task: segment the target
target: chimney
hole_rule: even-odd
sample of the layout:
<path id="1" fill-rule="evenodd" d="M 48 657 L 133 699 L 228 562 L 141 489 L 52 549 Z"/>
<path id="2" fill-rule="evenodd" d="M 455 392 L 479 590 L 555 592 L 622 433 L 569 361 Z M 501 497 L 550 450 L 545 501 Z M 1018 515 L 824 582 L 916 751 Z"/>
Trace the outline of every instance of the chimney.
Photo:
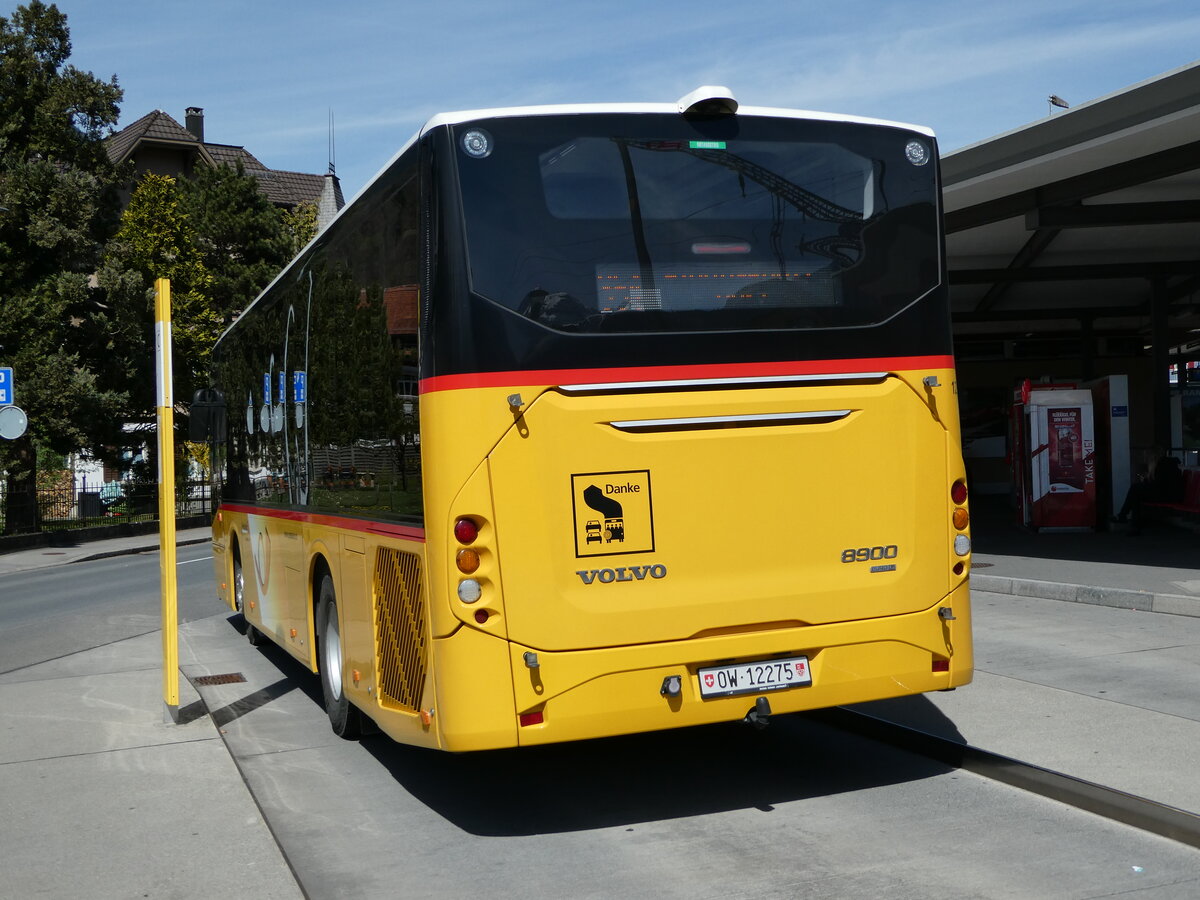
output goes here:
<path id="1" fill-rule="evenodd" d="M 186 110 L 185 127 L 199 142 L 204 143 L 204 113 L 203 108 L 195 107 L 188 107 Z"/>

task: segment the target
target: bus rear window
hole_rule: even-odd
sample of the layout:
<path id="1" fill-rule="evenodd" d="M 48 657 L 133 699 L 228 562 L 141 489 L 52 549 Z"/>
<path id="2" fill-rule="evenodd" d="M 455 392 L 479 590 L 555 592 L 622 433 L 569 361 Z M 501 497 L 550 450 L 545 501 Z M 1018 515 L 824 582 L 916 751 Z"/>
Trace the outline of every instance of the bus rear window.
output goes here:
<path id="1" fill-rule="evenodd" d="M 777 214 L 773 204 L 781 197 L 797 211 L 828 220 L 860 223 L 871 216 L 875 205 L 874 163 L 851 152 L 830 153 L 827 146 L 799 143 L 656 140 L 607 137 L 574 139 L 539 155 L 539 169 L 547 208 L 554 217 L 565 219 L 628 219 L 631 202 L 637 203 L 642 219 L 663 221 L 684 220 L 770 220 Z"/>
<path id="2" fill-rule="evenodd" d="M 501 306 L 556 330 L 582 333 L 843 327 L 879 323 L 920 298 L 939 282 L 935 165 L 915 164 L 904 153 L 909 142 L 929 140 L 900 129 L 849 123 L 740 117 L 701 126 L 679 116 L 563 116 L 493 120 L 460 126 L 456 143 L 473 291 Z M 486 127 L 487 154 L 466 152 L 463 141 Z"/>

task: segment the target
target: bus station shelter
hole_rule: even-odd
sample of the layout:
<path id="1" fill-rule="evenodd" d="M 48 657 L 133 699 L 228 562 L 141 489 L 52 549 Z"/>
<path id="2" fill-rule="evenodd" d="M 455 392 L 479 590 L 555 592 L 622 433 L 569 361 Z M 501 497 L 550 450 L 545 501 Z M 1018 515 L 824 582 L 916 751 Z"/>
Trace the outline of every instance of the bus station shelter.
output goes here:
<path id="1" fill-rule="evenodd" d="M 1200 391 L 1200 382 L 1189 386 L 1186 362 L 1200 360 L 1200 63 L 1196 63 L 948 154 L 942 160 L 945 218 L 954 333 L 967 454 L 975 437 L 995 438 L 1015 386 L 1024 380 L 1084 383 L 1106 376 L 1127 375 L 1129 432 L 1135 460 L 1163 447 L 1193 463 L 1186 421 L 1180 439 L 1180 395 Z"/>

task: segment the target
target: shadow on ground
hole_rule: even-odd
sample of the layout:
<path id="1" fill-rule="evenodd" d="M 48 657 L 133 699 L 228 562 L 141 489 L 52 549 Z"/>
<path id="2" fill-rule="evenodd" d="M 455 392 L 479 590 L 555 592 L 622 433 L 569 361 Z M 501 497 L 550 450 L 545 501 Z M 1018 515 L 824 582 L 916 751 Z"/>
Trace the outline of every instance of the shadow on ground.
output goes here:
<path id="1" fill-rule="evenodd" d="M 1049 559 L 1072 560 L 1176 568 L 1195 568 L 1200 557 L 1200 534 L 1162 519 L 1148 521 L 1139 535 L 1133 535 L 1127 528 L 1119 526 L 1111 530 L 1060 533 L 1034 532 L 1017 524 L 1008 496 L 980 495 L 971 499 L 972 537 L 974 553 Z"/>
<path id="2" fill-rule="evenodd" d="M 698 816 L 739 809 L 771 813 L 777 804 L 921 780 L 950 772 L 950 767 L 831 726 L 818 714 L 775 716 L 763 731 L 738 722 L 556 745 L 464 754 L 451 754 L 400 745 L 378 733 L 360 742 L 401 788 L 437 814 L 473 835 L 516 836 L 621 827 L 632 830 L 640 823 Z M 267 644 L 259 652 L 279 670 L 281 679 L 233 705 L 212 712 L 224 724 L 297 688 L 312 702 L 314 727 L 327 727 L 318 678 L 280 649 Z M 922 696 L 907 699 L 928 718 L 942 715 Z M 241 630 L 241 617 L 231 617 L 230 625 Z M 942 730 L 954 731 L 952 723 L 943 723 Z"/>

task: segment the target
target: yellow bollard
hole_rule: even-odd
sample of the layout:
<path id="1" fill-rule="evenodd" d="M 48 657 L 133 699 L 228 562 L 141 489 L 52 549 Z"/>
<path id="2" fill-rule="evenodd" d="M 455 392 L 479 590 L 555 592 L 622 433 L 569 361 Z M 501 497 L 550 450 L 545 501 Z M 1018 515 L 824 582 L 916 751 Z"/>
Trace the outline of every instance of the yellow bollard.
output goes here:
<path id="1" fill-rule="evenodd" d="M 160 579 L 162 622 L 164 722 L 179 723 L 178 628 L 175 519 L 173 411 L 170 290 L 170 279 L 160 278 L 155 281 L 155 328 L 157 391 L 158 459 L 158 503 L 160 538 Z"/>

